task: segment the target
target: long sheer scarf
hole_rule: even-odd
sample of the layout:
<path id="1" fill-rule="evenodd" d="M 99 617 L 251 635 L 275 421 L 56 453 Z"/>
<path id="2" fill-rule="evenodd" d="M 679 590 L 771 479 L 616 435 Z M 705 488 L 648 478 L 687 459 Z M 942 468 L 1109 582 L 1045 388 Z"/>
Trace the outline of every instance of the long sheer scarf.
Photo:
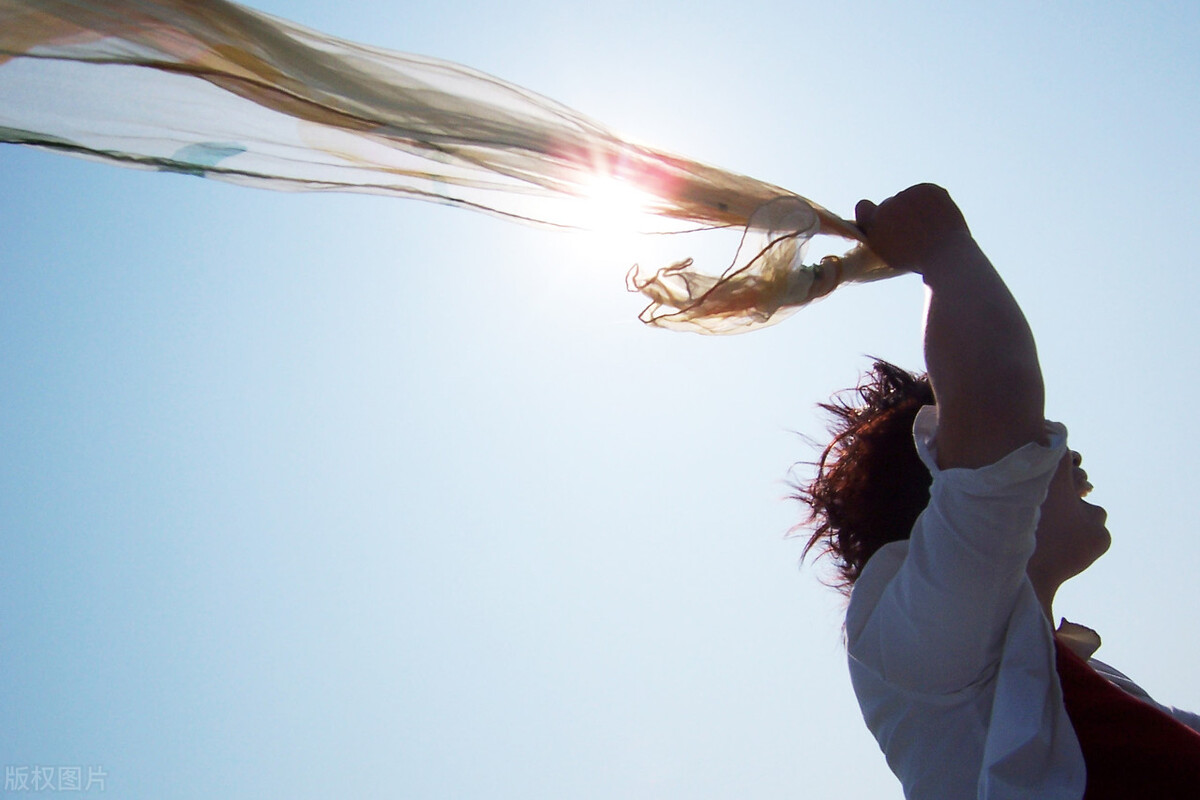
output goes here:
<path id="1" fill-rule="evenodd" d="M 641 204 L 647 233 L 741 227 L 746 231 L 734 262 L 720 275 L 704 274 L 687 260 L 646 275 L 632 269 L 628 284 L 650 300 L 641 318 L 652 325 L 711 333 L 739 332 L 773 323 L 840 284 L 894 275 L 863 246 L 808 266 L 802 262 L 806 243 L 818 233 L 861 241 L 858 229 L 812 202 L 773 185 L 633 143 L 554 101 L 458 64 L 361 45 L 321 34 L 223 0 L 0 0 L 0 142 L 25 144 L 136 167 L 173 171 L 279 190 L 333 190 L 395 195 L 457 205 L 544 225 L 586 228 L 597 191 L 615 185 Z"/>

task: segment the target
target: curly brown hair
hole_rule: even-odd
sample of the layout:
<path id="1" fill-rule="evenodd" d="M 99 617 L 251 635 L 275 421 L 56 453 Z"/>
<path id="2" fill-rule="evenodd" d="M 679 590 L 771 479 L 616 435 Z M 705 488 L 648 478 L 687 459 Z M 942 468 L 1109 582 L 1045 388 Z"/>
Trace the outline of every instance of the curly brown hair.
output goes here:
<path id="1" fill-rule="evenodd" d="M 883 544 L 908 538 L 915 521 L 929 502 L 931 475 L 918 456 L 912 434 L 914 418 L 921 407 L 935 403 L 928 377 L 877 359 L 858 387 L 836 394 L 832 400 L 819 406 L 831 415 L 829 431 L 834 437 L 816 462 L 817 472 L 811 483 L 797 486 L 796 498 L 811 508 L 806 527 L 813 529 L 803 552 L 805 557 L 814 549 L 833 558 L 838 577 L 833 585 L 847 595 L 869 559 Z"/>

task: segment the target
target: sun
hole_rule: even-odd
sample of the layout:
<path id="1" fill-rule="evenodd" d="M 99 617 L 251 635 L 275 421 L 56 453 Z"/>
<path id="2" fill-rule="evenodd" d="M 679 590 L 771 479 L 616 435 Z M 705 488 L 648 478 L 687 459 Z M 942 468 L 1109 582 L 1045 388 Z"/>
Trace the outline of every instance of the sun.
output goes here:
<path id="1" fill-rule="evenodd" d="M 650 210 L 656 198 L 628 181 L 611 176 L 601 174 L 590 177 L 581 187 L 580 198 L 582 202 L 580 211 L 581 227 L 597 232 L 616 235 L 635 234 L 645 230 L 652 215 Z"/>

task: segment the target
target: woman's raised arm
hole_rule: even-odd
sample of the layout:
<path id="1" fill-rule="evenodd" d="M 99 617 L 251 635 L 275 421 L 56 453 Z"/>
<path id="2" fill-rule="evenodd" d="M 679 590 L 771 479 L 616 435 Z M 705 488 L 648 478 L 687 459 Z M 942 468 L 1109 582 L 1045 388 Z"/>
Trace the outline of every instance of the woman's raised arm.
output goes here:
<path id="1" fill-rule="evenodd" d="M 859 203 L 855 213 L 872 249 L 892 267 L 921 273 L 929 291 L 925 328 L 926 363 L 938 407 L 937 451 L 939 468 L 977 467 L 992 463 L 1025 444 L 1044 438 L 1044 388 L 1033 336 L 1025 317 L 997 272 L 973 239 L 961 212 L 945 190 L 929 183 L 911 187 L 877 205 L 865 200 Z"/>

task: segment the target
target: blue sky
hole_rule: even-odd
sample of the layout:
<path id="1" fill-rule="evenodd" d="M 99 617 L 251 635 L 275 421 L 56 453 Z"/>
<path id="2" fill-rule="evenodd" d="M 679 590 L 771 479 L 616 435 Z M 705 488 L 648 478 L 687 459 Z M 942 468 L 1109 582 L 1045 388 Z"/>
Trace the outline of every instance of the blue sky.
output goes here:
<path id="1" fill-rule="evenodd" d="M 856 379 L 872 354 L 919 368 L 922 289 L 914 277 L 843 290 L 777 327 L 741 337 L 709 338 L 642 328 L 622 277 L 635 257 L 726 262 L 737 242 L 620 244 L 524 227 L 454 209 L 375 197 L 277 194 L 7 147 L 0 150 L 0 343 L 0 659 L 0 763 L 104 767 L 110 797 L 668 798 L 901 796 L 853 702 L 840 643 L 840 602 L 810 566 L 800 569 L 788 470 L 814 453 L 802 437 L 823 431 L 813 405 Z M 1049 415 L 1065 421 L 1111 519 L 1113 550 L 1060 594 L 1057 611 L 1102 631 L 1105 658 L 1169 703 L 1199 709 L 1193 638 L 1177 632 L 1197 611 L 1192 475 L 1200 423 L 1193 412 L 1200 191 L 1199 9 L 1192 3 L 756 3 L 688 8 L 520 2 L 487 7 L 451 0 L 430 11 L 397 4 L 260 3 L 255 7 L 349 39 L 457 60 L 558 99 L 635 138 L 790 188 L 848 216 L 859 197 L 879 199 L 923 179 L 947 185 L 1032 320 L 1047 380 Z"/>

